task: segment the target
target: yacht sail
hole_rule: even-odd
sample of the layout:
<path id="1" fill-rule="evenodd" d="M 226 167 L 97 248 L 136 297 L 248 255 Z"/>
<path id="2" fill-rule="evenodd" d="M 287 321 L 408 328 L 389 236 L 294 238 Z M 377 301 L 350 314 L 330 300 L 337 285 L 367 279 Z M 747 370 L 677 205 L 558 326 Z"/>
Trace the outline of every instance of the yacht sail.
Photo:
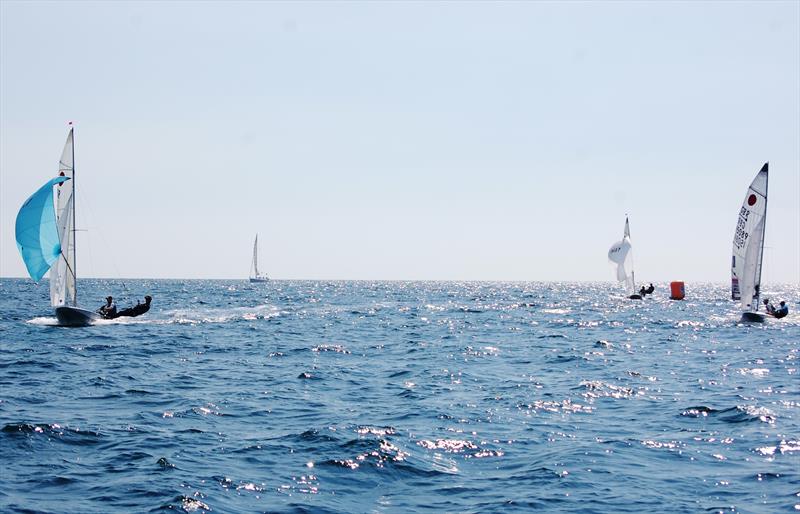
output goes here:
<path id="1" fill-rule="evenodd" d="M 763 321 L 764 317 L 759 312 L 761 278 L 767 203 L 768 179 L 768 163 L 765 163 L 748 188 L 742 206 L 739 211 L 737 223 L 733 239 L 731 269 L 731 286 L 732 300 L 740 300 L 743 313 L 742 319 L 749 321 Z"/>
<path id="2" fill-rule="evenodd" d="M 74 179 L 59 185 L 55 191 L 55 199 L 56 217 L 58 221 L 59 238 L 62 245 L 62 251 L 60 257 L 51 269 L 50 276 L 51 303 L 54 307 L 64 305 L 77 306 L 76 273 L 76 254 L 74 222 Z M 59 163 L 59 175 L 71 179 L 74 175 L 74 149 L 73 128 L 68 135 Z"/>
<path id="3" fill-rule="evenodd" d="M 616 278 L 623 286 L 630 299 L 641 299 L 641 296 L 636 292 L 633 265 L 633 261 L 632 246 L 630 238 L 629 219 L 626 217 L 623 239 L 613 244 L 608 252 L 608 259 L 616 265 Z"/>
<path id="4" fill-rule="evenodd" d="M 38 282 L 49 269 L 51 301 L 59 324 L 73 326 L 88 325 L 101 318 L 98 313 L 77 307 L 75 229 L 74 133 L 71 127 L 59 164 L 59 175 L 43 185 L 25 202 L 18 213 L 16 221 L 16 234 L 17 245 L 30 276 Z"/>
<path id="5" fill-rule="evenodd" d="M 54 187 L 70 179 L 66 177 L 57 177 L 50 180 L 43 185 L 24 202 L 18 213 L 15 224 L 15 235 L 17 246 L 27 270 L 32 279 L 38 282 L 51 267 L 61 256 L 62 250 L 53 202 Z"/>
<path id="6" fill-rule="evenodd" d="M 267 275 L 259 273 L 258 266 L 258 235 L 256 235 L 253 247 L 253 255 L 251 265 L 251 270 L 250 274 L 249 279 L 251 283 L 262 282 L 267 282 L 269 279 Z"/>

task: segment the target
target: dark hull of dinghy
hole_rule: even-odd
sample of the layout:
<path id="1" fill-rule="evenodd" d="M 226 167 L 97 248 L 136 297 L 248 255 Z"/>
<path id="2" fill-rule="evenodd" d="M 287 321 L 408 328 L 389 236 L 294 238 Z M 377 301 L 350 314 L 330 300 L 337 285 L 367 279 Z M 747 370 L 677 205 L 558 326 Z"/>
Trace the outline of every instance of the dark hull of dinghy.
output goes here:
<path id="1" fill-rule="evenodd" d="M 60 307 L 56 307 L 55 312 L 58 322 L 60 326 L 88 326 L 99 320 L 103 319 L 100 315 L 94 312 L 75 307 L 62 306 Z"/>
<path id="2" fill-rule="evenodd" d="M 757 312 L 742 312 L 741 322 L 755 322 L 759 323 L 765 321 L 765 316 Z"/>

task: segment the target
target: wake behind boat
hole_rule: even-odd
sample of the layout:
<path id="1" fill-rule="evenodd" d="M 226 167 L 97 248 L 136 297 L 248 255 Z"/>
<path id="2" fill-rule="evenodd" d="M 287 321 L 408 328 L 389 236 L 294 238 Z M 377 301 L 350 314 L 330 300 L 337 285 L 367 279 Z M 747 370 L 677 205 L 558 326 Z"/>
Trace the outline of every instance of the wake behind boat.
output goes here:
<path id="1" fill-rule="evenodd" d="M 733 300 L 740 300 L 742 309 L 742 322 L 764 322 L 764 314 L 759 312 L 760 294 L 768 189 L 768 163 L 765 163 L 751 183 L 746 193 L 745 198 L 739 213 L 733 241 L 731 269 L 731 292 Z"/>

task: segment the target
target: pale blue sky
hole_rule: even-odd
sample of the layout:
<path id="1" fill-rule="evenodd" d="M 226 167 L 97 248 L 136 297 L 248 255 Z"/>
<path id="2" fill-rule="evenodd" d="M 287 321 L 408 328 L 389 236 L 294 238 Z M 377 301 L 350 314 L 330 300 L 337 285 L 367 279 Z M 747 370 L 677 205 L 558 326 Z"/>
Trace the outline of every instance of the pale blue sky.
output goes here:
<path id="1" fill-rule="evenodd" d="M 766 160 L 771 166 L 764 281 L 800 282 L 800 2 L 344 2 L 4 2 L 0 3 L 0 277 L 26 275 L 14 243 L 14 220 L 20 204 L 55 172 L 69 121 L 75 120 L 78 210 L 80 276 L 120 277 L 245 278 L 254 234 L 260 233 L 262 266 L 274 278 L 390 279 L 612 280 L 606 250 L 621 236 L 626 212 L 630 215 L 637 277 L 643 280 L 727 281 L 736 215 L 749 183 Z"/>

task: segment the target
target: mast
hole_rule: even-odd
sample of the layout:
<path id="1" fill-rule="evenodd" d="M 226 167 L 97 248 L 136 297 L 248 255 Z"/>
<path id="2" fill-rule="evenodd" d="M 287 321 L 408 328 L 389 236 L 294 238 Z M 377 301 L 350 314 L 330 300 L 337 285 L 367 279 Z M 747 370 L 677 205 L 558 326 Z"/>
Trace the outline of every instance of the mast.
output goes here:
<path id="1" fill-rule="evenodd" d="M 760 250 L 758 264 L 758 273 L 757 288 L 755 296 L 755 311 L 758 311 L 760 302 L 760 292 L 763 257 L 764 246 L 766 231 L 766 220 L 768 203 L 768 161 L 762 168 L 765 173 L 764 203 L 765 202 L 763 221 L 763 233 L 761 240 Z"/>
<path id="2" fill-rule="evenodd" d="M 77 266 L 76 251 L 77 241 L 76 234 L 77 236 L 76 221 L 75 196 L 76 192 L 75 185 L 75 162 L 74 127 L 72 127 L 72 122 L 70 122 L 72 137 L 72 215 L 73 225 L 72 230 L 73 256 L 72 271 L 74 278 L 75 285 L 73 291 L 73 296 L 72 301 L 73 305 L 77 306 L 77 274 L 76 270 Z"/>
<path id="3" fill-rule="evenodd" d="M 626 221 L 625 228 L 624 237 L 627 237 L 631 246 L 630 254 L 631 256 L 631 277 L 632 289 L 631 294 L 637 294 L 635 283 L 635 276 L 633 256 L 632 245 L 630 242 L 630 232 L 628 215 L 626 213 Z"/>

